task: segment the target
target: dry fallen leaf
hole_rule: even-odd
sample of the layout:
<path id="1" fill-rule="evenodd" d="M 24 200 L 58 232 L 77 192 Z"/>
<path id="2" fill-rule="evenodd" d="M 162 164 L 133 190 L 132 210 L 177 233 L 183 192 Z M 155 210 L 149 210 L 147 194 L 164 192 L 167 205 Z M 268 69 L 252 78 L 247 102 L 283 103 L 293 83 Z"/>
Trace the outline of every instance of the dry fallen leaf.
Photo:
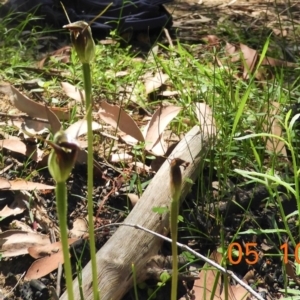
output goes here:
<path id="1" fill-rule="evenodd" d="M 68 135 L 75 139 L 80 136 L 86 134 L 87 134 L 87 121 L 83 119 L 76 122 L 69 126 L 65 131 Z M 93 121 L 92 124 L 92 130 L 94 131 L 98 130 L 102 128 L 102 126 L 96 122 Z"/>
<path id="2" fill-rule="evenodd" d="M 38 145 L 26 144 L 22 141 L 19 139 L 6 139 L 4 140 L 0 140 L 0 149 L 3 148 L 7 149 L 13 152 L 19 153 L 25 156 L 29 157 L 36 162 L 42 161 L 43 151 L 38 148 Z"/>
<path id="3" fill-rule="evenodd" d="M 230 58 L 230 62 L 234 63 L 237 62 L 241 62 L 243 66 L 242 68 L 243 72 L 242 79 L 248 79 L 253 72 L 260 58 L 259 53 L 255 50 L 243 44 L 235 45 L 226 42 L 225 52 Z M 296 68 L 298 64 L 268 57 L 264 57 L 261 63 L 261 66 L 280 67 L 291 67 Z M 228 64 L 223 64 L 220 59 L 217 58 L 217 61 L 220 67 L 224 67 L 224 65 L 228 66 Z M 262 77 L 262 73 L 258 71 L 255 75 L 258 80 Z"/>
<path id="4" fill-rule="evenodd" d="M 138 195 L 131 193 L 127 193 L 129 194 L 126 194 L 130 201 L 132 205 L 133 208 L 139 200 L 140 199 Z"/>
<path id="5" fill-rule="evenodd" d="M 263 128 L 264 132 L 273 134 L 274 135 L 280 137 L 282 137 L 282 128 L 276 116 L 278 116 L 280 111 L 280 103 L 276 102 L 272 102 L 270 103 L 271 109 L 270 113 L 267 114 L 266 119 L 263 125 Z M 266 148 L 267 150 L 277 154 L 280 154 L 286 157 L 287 155 L 285 144 L 284 142 L 279 140 L 279 139 L 271 137 L 268 137 L 264 138 L 266 142 Z"/>
<path id="6" fill-rule="evenodd" d="M 28 254 L 32 257 L 36 259 L 51 255 L 60 251 L 62 251 L 62 243 L 60 242 L 54 242 L 56 243 L 52 243 L 49 245 L 41 245 L 33 246 L 28 248 Z M 68 245 L 71 245 L 79 239 L 77 238 L 69 238 L 68 241 Z"/>
<path id="7" fill-rule="evenodd" d="M 31 137 L 37 135 L 42 135 L 49 132 L 50 127 L 51 128 L 50 124 L 45 122 L 41 122 L 37 120 L 31 120 L 27 119 L 23 121 L 25 122 L 20 122 L 19 124 L 15 122 L 15 124 L 13 124 L 19 128 L 19 129 L 29 133 L 32 135 L 30 136 L 23 132 L 24 136 L 25 139 L 29 137 L 29 138 L 33 138 Z"/>
<path id="8" fill-rule="evenodd" d="M 221 289 L 221 277 L 218 271 L 213 267 L 212 267 L 206 263 L 202 268 L 200 273 L 199 275 L 199 279 L 195 280 L 193 289 L 195 297 L 195 300 L 198 300 L 211 299 L 212 292 L 216 279 L 217 281 L 217 285 L 213 299 L 216 300 L 218 299 L 221 300 L 223 299 L 220 297 Z M 210 255 L 210 259 L 216 262 L 221 262 L 222 256 L 221 254 L 215 251 Z"/>
<path id="9" fill-rule="evenodd" d="M 17 215 L 23 213 L 26 209 L 27 207 L 24 201 L 28 201 L 27 196 L 20 192 L 21 193 L 16 194 L 14 199 L 12 203 L 8 206 L 7 204 L 0 212 L 0 218 L 5 218 L 11 216 Z"/>
<path id="10" fill-rule="evenodd" d="M 56 253 L 53 253 L 50 255 L 34 261 L 28 270 L 25 277 L 24 276 L 24 280 L 28 281 L 41 278 L 42 277 L 47 275 L 51 272 L 57 269 L 59 265 L 64 263 L 64 260 L 62 251 L 60 251 Z"/>
<path id="11" fill-rule="evenodd" d="M 144 138 L 139 128 L 133 119 L 122 109 L 118 106 L 109 104 L 105 101 L 101 102 L 101 108 L 98 113 L 98 114 L 103 121 L 115 128 L 117 128 L 127 134 L 139 141 L 143 142 Z"/>
<path id="12" fill-rule="evenodd" d="M 24 223 L 24 222 L 18 220 L 14 220 L 9 224 L 9 228 L 12 229 L 16 229 L 20 230 L 24 232 L 35 232 L 32 227 L 28 226 L 30 225 Z"/>
<path id="13" fill-rule="evenodd" d="M 160 72 L 157 72 L 154 76 L 148 77 L 145 80 L 145 86 L 146 94 L 150 94 L 152 92 L 156 90 L 160 87 L 168 80 L 169 76 Z"/>
<path id="14" fill-rule="evenodd" d="M 87 162 L 87 151 L 83 149 L 79 149 L 78 154 L 76 159 L 76 163 L 81 164 L 86 164 Z M 100 164 L 94 159 L 93 161 L 94 167 L 94 172 L 95 176 L 102 176 L 102 168 Z"/>
<path id="15" fill-rule="evenodd" d="M 213 117 L 213 114 L 211 109 L 207 104 L 198 102 L 197 104 L 196 102 L 196 114 L 199 122 L 201 134 L 204 139 L 207 136 L 212 136 L 216 135 L 216 128 L 215 121 Z"/>
<path id="16" fill-rule="evenodd" d="M 116 163 L 117 162 L 132 162 L 133 160 L 133 156 L 129 154 L 124 151 L 123 153 L 115 153 L 110 155 L 109 161 L 112 162 Z"/>
<path id="17" fill-rule="evenodd" d="M 61 242 L 51 244 L 46 247 L 32 247 L 28 249 L 28 253 L 35 258 L 36 257 L 43 257 L 33 262 L 33 263 L 28 270 L 24 279 L 30 281 L 28 280 L 38 279 L 44 276 L 57 269 L 59 265 L 64 263 L 64 259 L 63 255 Z M 68 239 L 68 244 L 71 245 L 79 239 Z"/>
<path id="18" fill-rule="evenodd" d="M 34 101 L 33 101 L 13 87 L 14 86 L 10 86 L 11 90 L 10 94 L 9 95 L 11 99 L 12 104 L 19 110 L 27 114 L 32 117 L 44 119 L 48 119 L 48 115 L 46 111 L 45 106 Z M 70 114 L 69 109 L 60 108 L 56 107 L 50 107 L 52 108 L 48 108 L 54 113 L 55 113 L 60 120 L 69 120 L 70 116 Z"/>
<path id="19" fill-rule="evenodd" d="M 86 219 L 84 218 L 77 218 L 73 223 L 73 227 L 69 232 L 69 236 L 73 238 L 81 238 L 88 230 L 88 223 Z"/>
<path id="20" fill-rule="evenodd" d="M 30 190 L 28 191 L 37 190 L 44 190 L 55 189 L 55 186 L 52 186 L 40 183 L 27 181 L 22 179 L 10 180 L 8 180 L 2 177 L 0 177 L 0 191 L 1 189 L 8 190 Z"/>
<path id="21" fill-rule="evenodd" d="M 242 79 L 248 79 L 250 74 L 252 74 L 256 64 L 258 58 L 258 54 L 256 50 L 252 49 L 247 46 L 243 44 L 240 44 L 240 48 L 243 55 L 243 62 L 244 66 L 243 75 Z"/>
<path id="22" fill-rule="evenodd" d="M 70 46 L 65 46 L 61 48 L 56 50 L 45 56 L 42 60 L 38 62 L 38 68 L 42 69 L 47 59 L 51 57 L 55 57 L 55 59 L 60 61 L 66 64 L 70 61 L 70 56 L 72 47 Z"/>
<path id="23" fill-rule="evenodd" d="M 289 259 L 287 263 L 285 263 L 286 274 L 292 278 L 298 285 L 300 284 L 300 280 L 298 275 L 296 274 L 295 269 L 295 263 L 294 263 L 291 261 Z"/>
<path id="24" fill-rule="evenodd" d="M 194 290 L 195 300 L 203 300 L 207 299 L 222 300 L 250 300 L 249 294 L 242 286 L 238 285 L 234 286 L 230 285 L 228 287 L 228 299 L 225 298 L 225 287 L 221 283 L 222 276 L 219 271 L 215 268 L 211 266 L 206 263 L 203 267 L 199 275 L 200 278 L 195 281 L 193 289 Z M 222 260 L 222 254 L 215 251 L 211 254 L 210 259 L 220 264 Z M 214 295 L 212 295 L 212 291 L 216 281 L 217 286 Z"/>
<path id="25" fill-rule="evenodd" d="M 149 124 L 147 131 L 145 135 L 146 146 L 146 150 L 151 151 L 155 154 L 160 155 L 165 154 L 165 150 L 163 148 L 163 154 L 159 149 L 153 150 L 156 145 L 161 146 L 159 145 L 163 145 L 162 136 L 162 134 L 165 129 L 168 125 L 178 114 L 181 110 L 181 107 L 173 106 L 165 106 L 167 107 L 162 107 L 158 108 L 152 117 Z"/>
<path id="26" fill-rule="evenodd" d="M 57 115 L 50 109 L 46 106 L 45 105 L 45 109 L 47 114 L 47 119 L 49 122 L 51 129 L 52 134 L 55 135 L 58 131 L 62 129 L 62 125 Z"/>
<path id="27" fill-rule="evenodd" d="M 67 82 L 62 82 L 61 85 L 64 91 L 69 98 L 73 99 L 77 102 L 81 104 L 84 103 L 85 99 L 85 91 L 83 90 L 81 90 L 71 84 Z"/>
<path id="28" fill-rule="evenodd" d="M 3 257 L 10 257 L 28 254 L 28 248 L 34 246 L 39 245 L 43 246 L 44 245 L 50 245 L 50 240 L 48 236 L 35 232 L 29 232 L 18 230 L 8 230 L 0 234 L 0 252 Z"/>

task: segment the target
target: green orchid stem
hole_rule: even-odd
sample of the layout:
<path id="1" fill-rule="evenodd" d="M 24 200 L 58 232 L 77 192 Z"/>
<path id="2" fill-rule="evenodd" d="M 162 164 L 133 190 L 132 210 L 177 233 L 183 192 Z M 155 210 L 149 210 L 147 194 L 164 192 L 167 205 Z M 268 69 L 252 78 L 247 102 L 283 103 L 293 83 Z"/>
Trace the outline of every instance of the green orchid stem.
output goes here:
<path id="1" fill-rule="evenodd" d="M 178 275 L 178 250 L 177 246 L 178 232 L 178 220 L 179 208 L 178 204 L 179 196 L 176 200 L 176 195 L 174 195 L 171 204 L 171 228 L 172 248 L 172 283 L 171 296 L 171 300 L 177 300 L 177 295 Z"/>
<path id="2" fill-rule="evenodd" d="M 92 276 L 93 294 L 95 300 L 99 300 L 100 298 L 98 288 L 97 266 L 96 257 L 95 239 L 94 228 L 94 223 L 93 216 L 94 212 L 93 207 L 93 142 L 92 119 L 92 102 L 91 97 L 92 85 L 90 63 L 83 63 L 83 70 L 84 86 L 86 101 L 87 122 L 88 136 L 88 159 L 87 163 L 88 167 L 88 215 L 89 230 L 90 248 L 91 261 L 92 269 Z"/>
<path id="3" fill-rule="evenodd" d="M 57 208 L 61 238 L 62 248 L 64 260 L 64 266 L 66 281 L 68 296 L 68 300 L 73 300 L 74 298 L 73 288 L 72 273 L 71 263 L 70 259 L 69 250 L 68 240 L 67 223 L 67 195 L 66 182 L 56 182 L 56 196 Z"/>

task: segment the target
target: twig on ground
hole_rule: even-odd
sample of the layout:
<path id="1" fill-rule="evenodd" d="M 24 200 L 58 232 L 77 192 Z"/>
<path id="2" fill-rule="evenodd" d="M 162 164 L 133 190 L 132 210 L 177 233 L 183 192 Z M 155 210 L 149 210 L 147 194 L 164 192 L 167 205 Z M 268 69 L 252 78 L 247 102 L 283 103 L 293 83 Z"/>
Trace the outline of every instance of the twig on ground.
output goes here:
<path id="1" fill-rule="evenodd" d="M 221 266 L 217 263 L 202 255 L 185 245 L 178 242 L 177 241 L 177 246 L 183 250 L 187 251 L 214 267 L 222 273 L 230 276 L 235 280 L 243 287 L 252 295 L 258 299 L 260 300 L 264 300 L 264 298 L 255 291 L 248 285 L 239 278 L 231 271 L 228 270 Z M 110 223 L 112 224 L 107 224 L 95 229 L 95 232 L 101 230 L 101 229 L 113 226 L 126 226 L 131 227 L 142 230 L 153 235 L 162 239 L 167 242 L 172 243 L 172 239 L 169 238 L 157 233 L 153 231 L 136 224 L 124 223 Z"/>
<path id="2" fill-rule="evenodd" d="M 171 48 L 175 48 L 174 47 L 171 37 L 170 37 L 168 29 L 164 28 L 164 32 Z"/>
<path id="3" fill-rule="evenodd" d="M 61 284 L 62 270 L 62 265 L 60 262 L 58 266 L 57 277 L 56 292 L 56 293 L 59 298 L 61 291 L 61 286 L 60 282 Z"/>

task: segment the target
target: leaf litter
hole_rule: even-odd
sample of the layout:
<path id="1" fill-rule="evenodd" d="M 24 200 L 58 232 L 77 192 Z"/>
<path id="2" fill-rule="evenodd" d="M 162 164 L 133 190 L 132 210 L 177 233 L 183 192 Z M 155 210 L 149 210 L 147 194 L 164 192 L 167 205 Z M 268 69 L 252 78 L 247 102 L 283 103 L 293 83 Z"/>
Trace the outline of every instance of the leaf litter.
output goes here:
<path id="1" fill-rule="evenodd" d="M 120 106 L 115 105 L 108 114 L 104 108 L 103 116 L 98 112 L 104 121 L 115 129 L 120 130 L 125 129 L 124 133 L 131 137 L 137 141 L 145 143 L 147 150 L 160 155 L 165 154 L 166 149 L 163 148 L 158 151 L 153 151 L 156 145 L 163 145 L 164 141 L 162 135 L 163 132 L 170 122 L 177 116 L 180 111 L 176 112 L 176 106 L 167 106 L 158 108 L 154 113 L 148 125 L 143 128 Z M 227 66 L 226 59 L 230 58 L 234 62 L 240 64 L 241 71 L 240 78 L 247 81 L 256 67 L 259 56 L 258 52 L 243 44 L 235 45 L 228 43 L 229 49 L 227 54 L 228 56 L 225 60 L 219 59 L 220 66 Z M 64 112 L 57 112 L 55 107 L 50 110 L 55 113 L 57 119 L 49 117 L 49 113 L 44 105 L 38 106 L 38 115 L 34 113 L 32 109 L 24 107 L 19 103 L 22 93 L 14 90 L 13 94 L 18 99 L 13 101 L 17 108 L 23 108 L 26 113 L 34 118 L 40 118 L 43 116 L 51 124 L 50 128 L 55 132 L 61 123 L 56 121 L 65 118 Z M 216 130 L 212 115 L 212 111 L 209 106 L 203 103 L 196 103 L 196 112 L 201 130 L 210 132 Z M 154 75 L 147 74 L 145 82 L 145 88 L 146 94 L 150 94 L 161 89 L 169 79 L 168 76 L 159 71 Z M 62 85 L 67 96 L 80 103 L 84 96 L 81 91 L 69 84 Z M 283 61 L 270 58 L 265 58 L 262 65 L 275 66 L 281 66 L 296 67 L 292 64 L 287 64 Z M 84 125 L 84 120 L 80 120 L 78 123 L 69 129 L 71 134 L 76 136 L 80 133 L 85 134 Z M 43 264 L 49 264 L 45 261 L 37 264 L 33 272 L 32 278 L 51 272 L 43 271 Z M 55 256 L 55 252 L 53 257 L 49 261 L 50 269 L 55 270 L 58 264 L 62 263 L 59 255 Z M 205 20 L 202 15 L 191 20 L 185 21 L 185 25 L 191 25 L 203 22 L 210 22 L 210 19 Z M 15 180 L 2 179 L 2 187 L 10 188 Z M 162 91 L 161 94 L 170 97 L 179 95 L 177 91 Z M 238 287 L 233 287 L 233 293 L 236 300 L 242 297 Z M 120 115 L 128 121 L 131 126 L 125 127 L 129 124 L 119 124 L 120 119 Z M 24 102 L 25 106 L 33 104 L 28 97 Z M 210 273 L 208 276 L 211 282 L 215 280 L 216 276 Z M 170 110 L 170 115 L 163 116 L 163 109 Z M 15 191 L 24 186 L 24 181 L 21 184 L 14 187 Z M 7 150 L 12 151 L 17 147 L 11 146 L 6 147 Z M 24 145 L 20 153 L 26 156 Z M 216 46 L 217 38 L 210 38 Z M 119 73 L 120 76 L 125 76 L 129 73 L 122 71 L 125 73 Z M 220 299 L 224 300 L 224 293 L 220 293 Z M 44 134 L 37 130 L 36 132 L 32 131 L 33 134 Z M 210 284 L 205 283 L 206 288 L 211 288 Z M 44 60 L 39 67 L 43 67 Z M 36 245 L 29 249 L 36 248 Z M 39 112 L 43 112 L 43 115 L 39 114 Z M 97 123 L 95 128 L 100 125 Z M 85 159 L 80 162 L 84 163 Z"/>

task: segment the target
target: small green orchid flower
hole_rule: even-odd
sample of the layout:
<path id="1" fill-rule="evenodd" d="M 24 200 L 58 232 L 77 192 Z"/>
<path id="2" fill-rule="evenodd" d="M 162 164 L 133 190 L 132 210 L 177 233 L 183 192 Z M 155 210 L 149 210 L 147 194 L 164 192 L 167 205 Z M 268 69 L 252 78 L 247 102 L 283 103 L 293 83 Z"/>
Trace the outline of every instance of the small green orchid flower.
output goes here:
<path id="1" fill-rule="evenodd" d="M 68 178 L 73 167 L 74 167 L 78 153 L 79 147 L 78 143 L 67 135 L 64 131 L 58 131 L 54 137 L 53 142 L 48 141 L 52 148 L 53 148 L 49 156 L 48 162 L 48 166 L 50 173 L 56 182 L 65 182 Z"/>
<path id="2" fill-rule="evenodd" d="M 91 29 L 88 23 L 87 23 L 83 21 L 78 21 L 63 26 L 63 28 L 70 30 L 71 36 L 71 40 L 74 47 L 81 63 L 90 63 L 93 59 L 95 55 L 95 44 L 92 35 Z"/>

